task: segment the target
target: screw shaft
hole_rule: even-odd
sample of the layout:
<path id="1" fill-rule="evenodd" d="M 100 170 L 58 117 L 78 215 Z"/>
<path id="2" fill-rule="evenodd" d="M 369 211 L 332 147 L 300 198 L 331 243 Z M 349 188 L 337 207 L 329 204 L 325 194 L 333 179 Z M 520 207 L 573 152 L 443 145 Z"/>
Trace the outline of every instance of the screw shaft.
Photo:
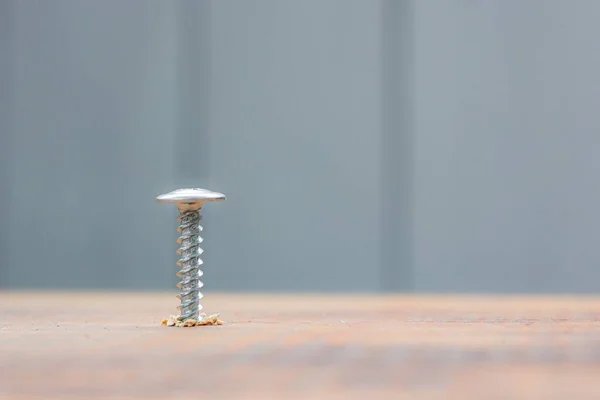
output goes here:
<path id="1" fill-rule="evenodd" d="M 203 297 L 199 290 L 204 285 L 200 279 L 203 274 L 200 268 L 203 263 L 200 257 L 203 251 L 199 244 L 204 240 L 200 237 L 200 233 L 203 229 L 200 223 L 202 217 L 199 210 L 188 210 L 180 213 L 178 220 L 180 224 L 176 230 L 181 233 L 177 241 L 180 246 L 177 252 L 180 256 L 177 265 L 181 268 L 177 274 L 181 281 L 176 285 L 181 291 L 177 297 L 181 300 L 179 308 L 181 317 L 185 320 L 190 319 L 198 319 L 202 307 L 198 301 Z"/>

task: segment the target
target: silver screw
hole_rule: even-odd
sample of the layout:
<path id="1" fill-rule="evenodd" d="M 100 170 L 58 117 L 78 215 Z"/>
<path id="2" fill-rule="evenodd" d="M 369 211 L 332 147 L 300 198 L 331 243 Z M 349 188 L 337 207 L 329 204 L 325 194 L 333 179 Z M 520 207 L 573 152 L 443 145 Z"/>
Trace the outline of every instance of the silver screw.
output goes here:
<path id="1" fill-rule="evenodd" d="M 202 296 L 199 290 L 203 285 L 199 278 L 204 274 L 200 268 L 203 263 L 200 256 L 203 252 L 199 245 L 203 240 L 199 234 L 203 229 L 200 223 L 202 218 L 200 211 L 205 203 L 226 200 L 226 196 L 224 194 L 203 189 L 193 188 L 187 188 L 177 190 L 161 195 L 156 198 L 159 203 L 175 204 L 178 208 L 179 214 L 178 220 L 180 224 L 177 230 L 181 234 L 177 241 L 180 247 L 177 253 L 181 256 L 177 263 L 181 270 L 176 275 L 181 279 L 177 286 L 182 292 L 177 296 L 180 300 L 180 317 L 184 320 L 192 319 L 198 320 L 202 308 L 199 301 Z"/>

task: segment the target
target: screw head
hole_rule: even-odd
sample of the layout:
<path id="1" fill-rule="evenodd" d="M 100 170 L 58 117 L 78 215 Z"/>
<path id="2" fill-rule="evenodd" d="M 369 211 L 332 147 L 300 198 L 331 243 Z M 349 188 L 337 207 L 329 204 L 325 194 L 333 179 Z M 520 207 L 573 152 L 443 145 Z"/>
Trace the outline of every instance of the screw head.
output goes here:
<path id="1" fill-rule="evenodd" d="M 159 203 L 168 204 L 176 204 L 180 211 L 181 212 L 199 210 L 206 203 L 226 200 L 226 196 L 221 193 L 199 188 L 181 188 L 165 194 L 159 195 L 156 199 Z"/>

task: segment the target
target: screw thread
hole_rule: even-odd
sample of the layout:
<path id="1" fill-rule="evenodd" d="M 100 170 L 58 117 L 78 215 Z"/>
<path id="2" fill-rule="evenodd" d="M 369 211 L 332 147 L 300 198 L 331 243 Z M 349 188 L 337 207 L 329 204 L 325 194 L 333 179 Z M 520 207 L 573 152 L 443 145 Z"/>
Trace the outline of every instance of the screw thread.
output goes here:
<path id="1" fill-rule="evenodd" d="M 177 275 L 180 279 L 177 286 L 181 291 L 177 296 L 180 300 L 180 304 L 178 308 L 183 319 L 198 319 L 200 311 L 202 307 L 199 303 L 199 299 L 203 297 L 199 290 L 203 285 L 200 278 L 203 274 L 200 267 L 203 263 L 200 256 L 203 252 L 199 245 L 203 240 L 199 234 L 203 229 L 200 223 L 202 217 L 199 211 L 188 211 L 180 213 L 178 220 L 180 224 L 177 229 L 180 235 L 176 242 L 181 245 L 177 252 L 181 256 L 177 263 L 180 269 Z"/>

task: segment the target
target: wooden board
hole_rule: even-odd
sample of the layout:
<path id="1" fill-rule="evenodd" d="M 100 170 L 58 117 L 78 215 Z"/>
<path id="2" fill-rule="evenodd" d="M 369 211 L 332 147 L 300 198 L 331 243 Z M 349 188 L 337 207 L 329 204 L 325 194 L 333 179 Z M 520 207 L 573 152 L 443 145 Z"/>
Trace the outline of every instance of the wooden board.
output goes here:
<path id="1" fill-rule="evenodd" d="M 207 294 L 202 302 L 207 313 L 220 312 L 225 326 L 186 328 L 161 327 L 160 320 L 176 311 L 177 300 L 173 294 L 69 293 L 0 293 L 0 399 L 41 398 L 47 399 L 116 398 L 147 399 L 162 398 L 291 399 L 348 399 L 368 396 L 378 399 L 575 399 L 600 398 L 600 298 L 563 298 L 371 296 L 247 295 Z"/>

